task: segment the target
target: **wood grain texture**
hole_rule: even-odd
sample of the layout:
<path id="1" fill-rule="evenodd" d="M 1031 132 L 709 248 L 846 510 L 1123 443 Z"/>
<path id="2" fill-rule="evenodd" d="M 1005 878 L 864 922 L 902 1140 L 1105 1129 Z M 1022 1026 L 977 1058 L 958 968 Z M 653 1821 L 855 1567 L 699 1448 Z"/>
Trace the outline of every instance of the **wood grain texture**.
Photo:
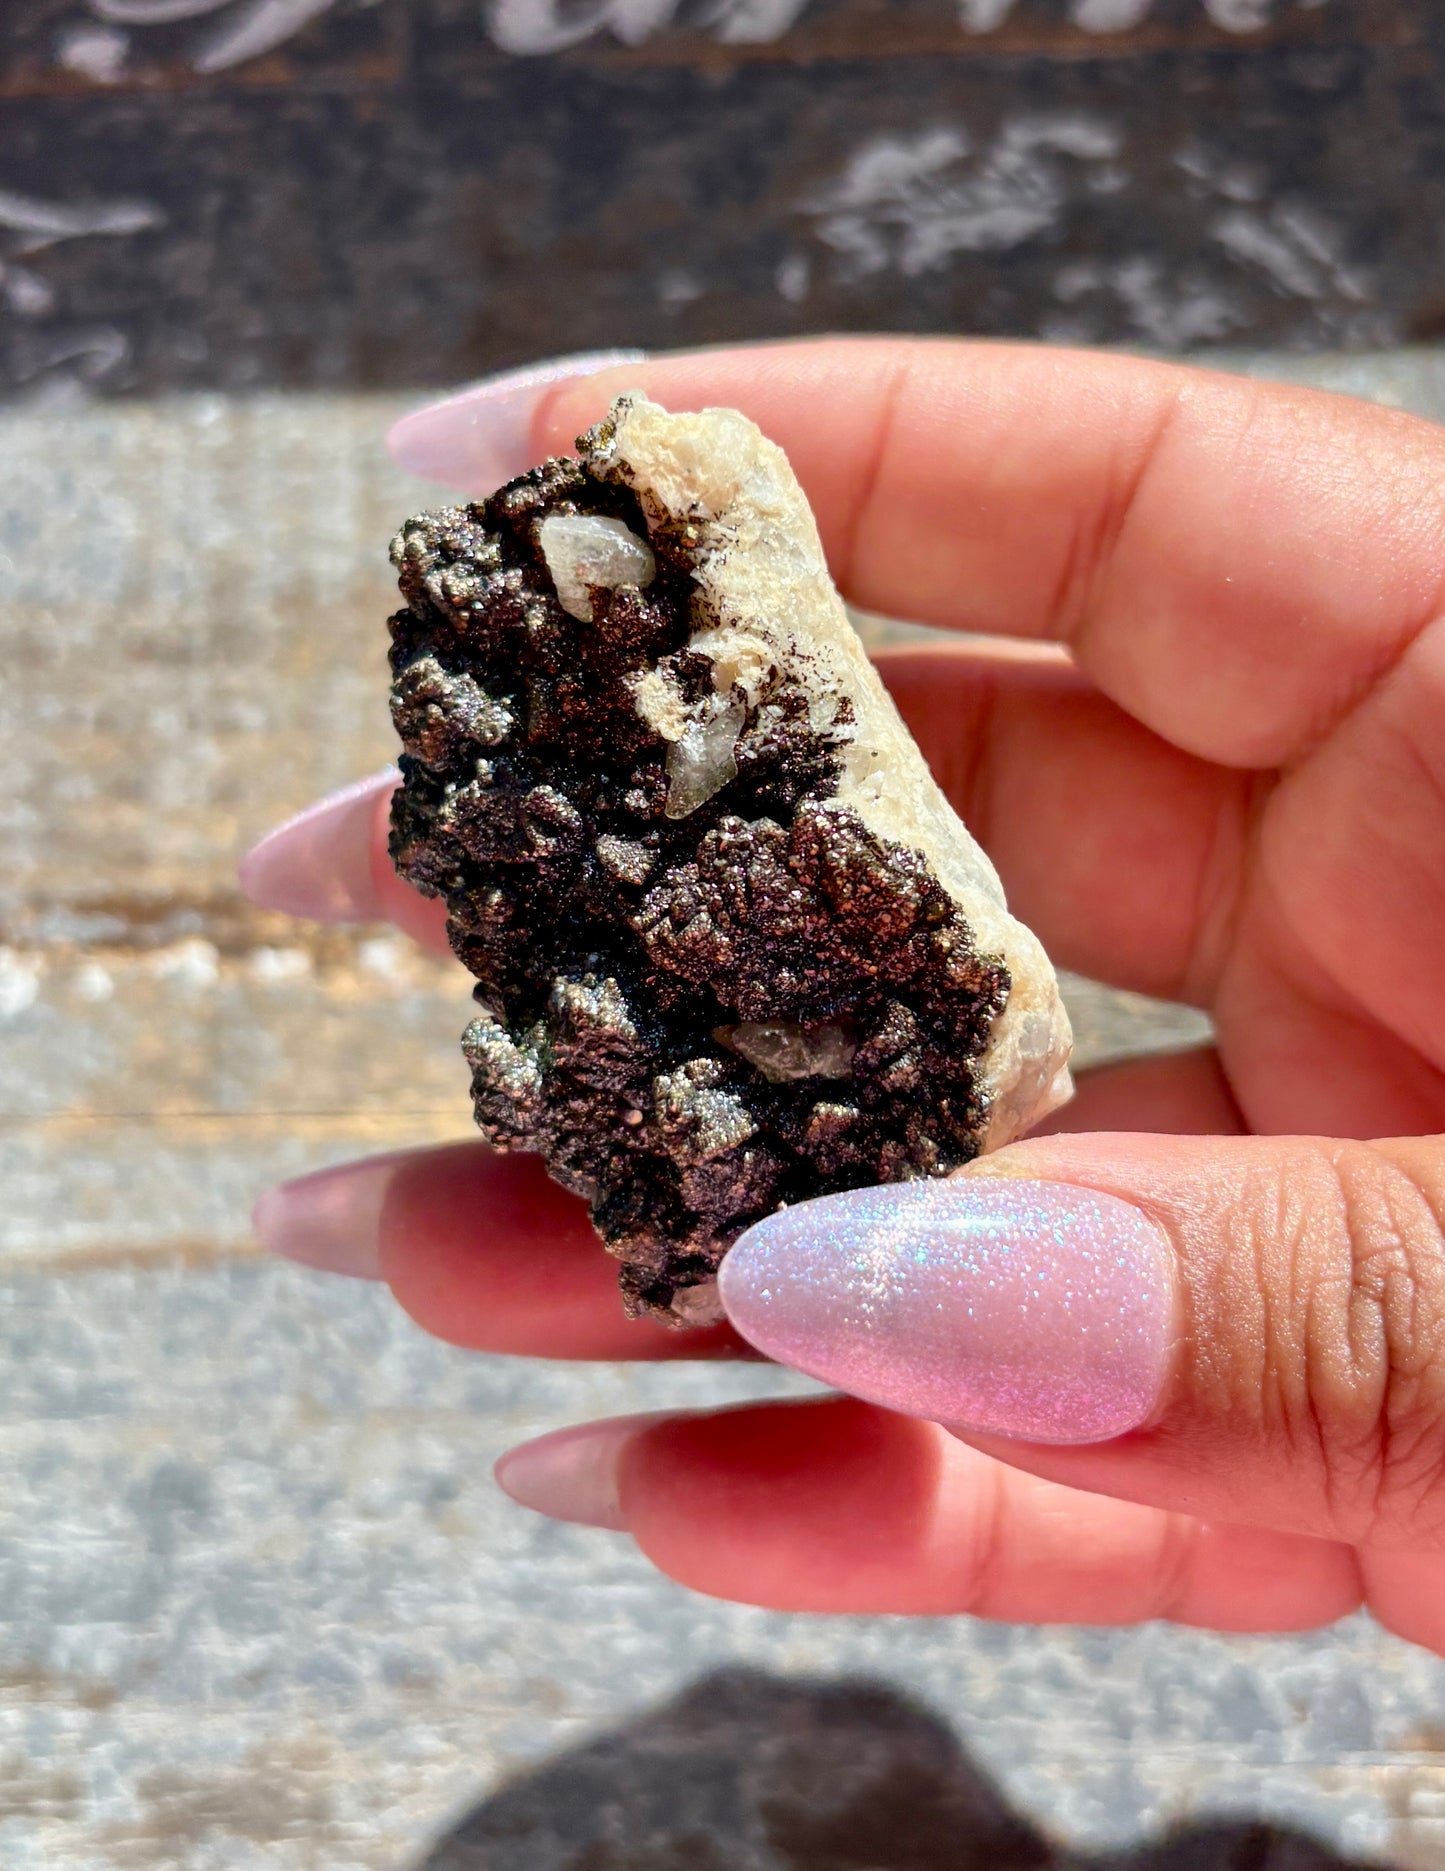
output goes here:
<path id="1" fill-rule="evenodd" d="M 234 859 L 267 824 L 391 755 L 382 670 L 386 536 L 424 491 L 381 463 L 377 437 L 398 404 L 353 386 L 437 386 L 540 351 L 845 327 L 1021 332 L 1162 346 L 1367 344 L 1436 331 L 1445 317 L 1443 22 L 1428 0 L 254 0 L 15 0 L 0 15 L 0 384 L 28 400 L 0 417 L 0 586 L 7 673 L 0 706 L 0 1863 L 19 1871 L 509 1871 L 839 1871 L 894 1858 L 914 1871 L 1025 1865 L 1325 1871 L 1368 1853 L 1411 1871 L 1445 1868 L 1444 1670 L 1361 1623 L 1296 1643 L 777 1617 L 696 1601 L 655 1579 L 623 1542 L 532 1521 L 501 1502 L 486 1469 L 517 1438 L 583 1416 L 779 1391 L 778 1373 L 511 1366 L 425 1341 L 377 1292 L 268 1264 L 248 1236 L 248 1205 L 269 1180 L 362 1153 L 466 1135 L 463 977 L 376 929 L 318 932 L 247 910 L 233 892 Z M 1071 985 L 1086 1059 L 1198 1038 L 1198 1016 Z M 1424 353 L 1302 367 L 1317 379 L 1441 415 L 1445 368 Z M 1257 1824 L 1201 1831 L 1220 1812 Z"/>
<path id="2" fill-rule="evenodd" d="M 845 1871 L 857 1840 L 896 1844 L 898 1871 L 960 1871 L 963 1833 L 991 1871 L 1073 1867 L 1091 1849 L 1097 1871 L 1236 1871 L 1239 1865 L 1330 1871 L 1361 1852 L 1419 1871 L 1445 1866 L 1445 1777 L 1437 1729 L 1445 1669 L 1357 1621 L 1313 1640 L 1244 1642 L 1171 1631 L 1041 1633 L 952 1623 L 786 1619 L 696 1600 L 656 1579 L 623 1541 L 539 1522 L 504 1504 L 486 1475 L 495 1454 L 528 1433 L 592 1415 L 777 1392 L 792 1382 L 769 1370 L 572 1368 L 470 1357 L 423 1339 L 378 1292 L 267 1263 L 247 1235 L 248 1203 L 270 1179 L 349 1156 L 466 1134 L 463 978 L 377 929 L 320 932 L 246 909 L 231 885 L 237 853 L 273 819 L 386 758 L 381 621 L 390 603 L 385 538 L 424 491 L 382 462 L 377 441 L 397 403 L 368 395 L 203 395 L 0 414 L 0 594 L 8 673 L 0 705 L 0 1860 L 8 1871 L 396 1871 L 425 1862 L 436 1871 Z M 1075 985 L 1085 1056 L 1190 1041 L 1198 1016 Z M 1315 380 L 1442 414 L 1445 365 L 1420 354 L 1298 366 Z M 1178 1825 L 1195 1828 L 1147 1860 L 1126 1855 Z M 1058 1857 L 999 1801 L 1066 1844 Z M 898 1783 L 916 1789 L 906 1814 L 885 1796 Z M 1200 1832 L 1220 1812 L 1255 1825 Z"/>
<path id="3" fill-rule="evenodd" d="M 1425 0 L 646 0 L 196 0 L 185 18 L 145 25 L 146 0 L 21 0 L 0 19 L 0 388 L 444 384 L 537 353 L 624 342 L 656 346 L 830 328 L 1013 333 L 1180 348 L 1222 343 L 1366 346 L 1433 334 L 1445 313 L 1445 17 Z"/>

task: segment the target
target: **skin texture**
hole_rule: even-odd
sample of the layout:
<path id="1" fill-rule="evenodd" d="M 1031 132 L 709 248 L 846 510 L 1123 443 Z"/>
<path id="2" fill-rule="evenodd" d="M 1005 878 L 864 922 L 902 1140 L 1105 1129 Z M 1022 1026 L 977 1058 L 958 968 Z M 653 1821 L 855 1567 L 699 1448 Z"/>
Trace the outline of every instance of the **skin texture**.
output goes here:
<path id="1" fill-rule="evenodd" d="M 1179 1338 L 1159 1408 L 1140 1431 L 1089 1449 L 981 1442 L 846 1399 L 756 1406 L 599 1434 L 611 1524 L 624 1527 L 662 1569 L 698 1590 L 788 1608 L 1123 1622 L 1161 1616 L 1225 1629 L 1306 1628 L 1366 1602 L 1392 1630 L 1445 1651 L 1445 666 L 1445 433 L 1405 415 L 1319 394 L 1135 360 L 959 343 L 863 339 L 678 356 L 541 388 L 531 407 L 532 454 L 561 451 L 627 386 L 675 408 L 736 405 L 785 448 L 813 502 L 839 586 L 858 605 L 990 637 L 886 656 L 882 670 L 942 784 L 1000 869 L 1012 906 L 1061 966 L 1210 1008 L 1216 1049 L 1090 1073 L 1049 1136 L 1017 1144 L 969 1172 L 1075 1182 L 1134 1202 L 1164 1228 L 1178 1260 Z M 530 1163 L 467 1147 L 399 1162 L 386 1187 L 374 1249 L 399 1301 L 427 1328 L 463 1345 L 553 1356 L 727 1355 L 727 1329 L 693 1340 L 623 1319 L 581 1210 Z M 383 787 L 373 812 L 369 909 L 439 947 L 439 924 L 385 866 Z M 476 449 L 477 492 L 498 478 L 475 410 L 447 462 Z"/>

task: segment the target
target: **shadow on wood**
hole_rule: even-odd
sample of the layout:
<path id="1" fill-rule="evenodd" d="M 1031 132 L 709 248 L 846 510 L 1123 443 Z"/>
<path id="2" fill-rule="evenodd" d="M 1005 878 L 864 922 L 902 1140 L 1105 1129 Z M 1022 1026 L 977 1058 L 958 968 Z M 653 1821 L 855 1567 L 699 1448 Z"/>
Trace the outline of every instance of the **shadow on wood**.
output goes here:
<path id="1" fill-rule="evenodd" d="M 1132 1852 L 1089 1859 L 1057 1847 L 1014 1811 L 938 1714 L 883 1682 L 787 1679 L 749 1670 L 724 1670 L 704 1677 L 670 1702 L 557 1757 L 499 1789 L 443 1837 L 413 1871 L 1366 1871 L 1303 1834 L 1249 1821 L 1194 1825 Z"/>

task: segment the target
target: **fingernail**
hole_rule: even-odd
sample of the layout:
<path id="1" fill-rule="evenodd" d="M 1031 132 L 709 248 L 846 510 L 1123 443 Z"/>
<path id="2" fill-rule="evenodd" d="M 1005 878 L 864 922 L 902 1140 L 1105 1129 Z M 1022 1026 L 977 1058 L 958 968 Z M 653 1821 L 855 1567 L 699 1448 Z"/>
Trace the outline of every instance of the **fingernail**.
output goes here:
<path id="1" fill-rule="evenodd" d="M 574 354 L 541 361 L 483 381 L 400 419 L 388 433 L 387 446 L 394 460 L 412 474 L 485 493 L 535 465 L 536 455 L 532 440 L 532 417 L 541 391 L 561 380 L 588 376 L 614 366 L 644 361 L 647 353 L 627 348 Z"/>
<path id="2" fill-rule="evenodd" d="M 652 1414 L 637 1414 L 568 1427 L 520 1445 L 499 1458 L 494 1471 L 499 1486 L 514 1502 L 554 1519 L 614 1531 L 627 1531 L 618 1491 L 618 1471 L 623 1448 L 640 1429 L 660 1418 Z"/>
<path id="3" fill-rule="evenodd" d="M 381 1210 L 400 1152 L 324 1169 L 280 1184 L 259 1196 L 252 1213 L 252 1229 L 263 1246 L 274 1255 L 314 1269 L 364 1280 L 380 1280 L 379 1246 Z"/>
<path id="4" fill-rule="evenodd" d="M 372 837 L 378 795 L 395 789 L 398 771 L 391 767 L 325 797 L 271 831 L 240 861 L 239 882 L 243 896 L 259 907 L 325 922 L 365 921 L 378 915 L 371 866 Z"/>
<path id="5" fill-rule="evenodd" d="M 736 1330 L 770 1357 L 894 1410 L 961 1428 L 1039 1442 L 1078 1444 L 1109 1440 L 1141 1424 L 1152 1413 L 1167 1375 L 1174 1319 L 1173 1255 L 1166 1235 L 1146 1214 L 1116 1197 L 1066 1184 L 1023 1179 L 918 1181 L 833 1195 L 780 1211 L 744 1233 L 722 1262 L 719 1291 Z"/>

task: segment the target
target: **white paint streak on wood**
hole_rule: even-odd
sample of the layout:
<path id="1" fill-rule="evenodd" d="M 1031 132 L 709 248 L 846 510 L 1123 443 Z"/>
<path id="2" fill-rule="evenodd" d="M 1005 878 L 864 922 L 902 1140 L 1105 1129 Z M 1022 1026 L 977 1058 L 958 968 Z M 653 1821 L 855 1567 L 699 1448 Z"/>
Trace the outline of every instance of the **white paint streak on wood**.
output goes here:
<path id="1" fill-rule="evenodd" d="M 118 199 L 68 203 L 55 202 L 0 187 L 0 227 L 22 236 L 14 250 L 23 254 L 35 253 L 65 240 L 98 235 L 123 236 L 160 227 L 166 218 L 156 204 L 132 199 Z"/>
<path id="2" fill-rule="evenodd" d="M 492 0 L 486 17 L 491 37 L 502 50 L 526 57 L 558 52 L 608 32 L 625 45 L 637 45 L 677 22 L 681 0 L 604 0 L 581 12 L 559 0 Z M 699 24 L 722 44 L 770 43 L 783 38 L 804 12 L 809 0 L 714 0 L 699 17 Z"/>
<path id="3" fill-rule="evenodd" d="M 1345 237 L 1307 205 L 1272 198 L 1267 172 L 1199 141 L 1190 141 L 1173 157 L 1187 193 L 1200 203 L 1201 239 L 1223 250 L 1240 275 L 1263 275 L 1278 295 L 1307 304 L 1368 305 L 1372 297 L 1370 279 L 1347 259 Z M 1048 337 L 1077 342 L 1092 337 L 1088 303 L 1099 295 L 1111 296 L 1126 312 L 1139 337 L 1168 350 L 1228 340 L 1248 325 L 1248 311 L 1229 279 L 1213 262 L 1168 265 L 1155 254 L 1073 260 L 1061 268 L 1054 282 L 1054 296 L 1065 310 L 1045 324 Z"/>
<path id="4" fill-rule="evenodd" d="M 1203 269 L 1172 270 L 1154 256 L 1138 255 L 1125 258 L 1110 269 L 1110 284 L 1142 337 L 1164 349 L 1188 349 L 1203 343 L 1222 341 L 1246 322 L 1236 299 Z"/>
<path id="5" fill-rule="evenodd" d="M 965 30 L 971 33 L 980 34 L 991 32 L 1006 22 L 1014 10 L 1016 0 L 960 0 L 960 20 Z"/>
<path id="6" fill-rule="evenodd" d="M 1046 324 L 1046 334 L 1057 341 L 1088 342 L 1095 334 L 1087 315 L 1090 302 L 1101 296 L 1114 299 L 1125 311 L 1136 335 L 1164 350 L 1186 349 L 1202 343 L 1223 341 L 1247 322 L 1244 309 L 1210 272 L 1196 265 L 1174 270 L 1155 255 L 1137 254 L 1114 260 L 1083 260 L 1066 264 L 1054 279 L 1054 294 L 1062 306 L 1082 308 L 1080 317 L 1066 311 Z"/>
<path id="7" fill-rule="evenodd" d="M 780 296 L 789 304 L 799 304 L 806 298 L 811 282 L 811 264 L 806 254 L 792 253 L 780 262 L 775 273 L 775 285 Z"/>
<path id="8" fill-rule="evenodd" d="M 537 56 L 568 49 L 607 31 L 626 45 L 639 45 L 672 21 L 679 0 L 602 0 L 590 10 L 579 13 L 557 0 L 493 0 L 486 17 L 491 37 L 500 49 L 521 56 Z"/>
<path id="9" fill-rule="evenodd" d="M 1265 174 L 1260 166 L 1197 142 L 1190 142 L 1173 157 L 1174 165 L 1205 191 L 1234 202 L 1253 203 L 1263 200 L 1267 192 Z"/>
<path id="10" fill-rule="evenodd" d="M 1217 25 L 1227 31 L 1245 33 L 1259 30 L 1271 23 L 1274 12 L 1274 0 L 1204 0 L 1206 14 Z"/>
<path id="11" fill-rule="evenodd" d="M 1156 0 L 1073 0 L 1070 18 L 1082 30 L 1103 35 L 1128 30 L 1143 23 L 1155 12 Z M 1230 33 L 1251 33 L 1271 24 L 1284 0 L 1201 0 L 1202 10 L 1212 23 Z M 1016 14 L 1019 0 L 958 0 L 960 22 L 966 32 L 984 34 L 997 30 Z M 1299 11 L 1317 10 L 1329 4 L 1330 0 L 1293 0 Z"/>
<path id="12" fill-rule="evenodd" d="M 1153 0 L 1075 0 L 1072 12 L 1073 22 L 1084 30 L 1104 34 L 1125 31 L 1141 23 L 1151 11 Z"/>
<path id="13" fill-rule="evenodd" d="M 116 83 L 121 77 L 130 45 L 129 35 L 117 26 L 82 23 L 61 31 L 56 42 L 56 58 L 62 68 L 76 72 L 97 84 L 106 85 Z"/>
<path id="14" fill-rule="evenodd" d="M 1236 261 L 1264 272 L 1279 291 L 1289 297 L 1314 302 L 1340 297 L 1354 303 L 1367 303 L 1370 295 L 1364 282 L 1342 255 L 1332 232 L 1316 214 L 1288 204 L 1276 204 L 1265 212 L 1235 207 L 1217 216 L 1210 226 L 1210 237 Z"/>
<path id="15" fill-rule="evenodd" d="M 17 263 L 17 257 L 28 257 L 70 240 L 97 236 L 124 237 L 163 226 L 166 217 L 158 205 L 134 199 L 117 198 L 65 203 L 0 187 L 0 227 L 10 238 L 5 243 L 9 250 L 0 260 L 0 307 L 19 318 L 42 319 L 57 309 L 56 289 L 42 274 Z M 107 325 L 79 331 L 71 330 L 48 338 L 43 335 L 26 371 L 29 378 L 40 378 L 63 364 L 75 365 L 74 373 L 84 384 L 103 381 L 129 355 L 129 341 L 118 328 Z"/>
<path id="16" fill-rule="evenodd" d="M 89 0 L 89 10 L 96 18 L 119 24 L 140 26 L 173 23 L 215 14 L 227 4 L 229 0 Z"/>
<path id="17" fill-rule="evenodd" d="M 492 0 L 486 16 L 491 38 L 502 50 L 531 57 L 561 51 L 606 33 L 632 46 L 681 21 L 682 0 L 602 0 L 580 12 L 559 0 Z M 696 21 L 722 43 L 758 43 L 780 41 L 804 14 L 809 0 L 716 0 Z M 1155 0 L 1073 0 L 1070 18 L 1083 31 L 1105 35 L 1127 30 L 1144 22 L 1155 11 Z M 1231 32 L 1251 32 L 1270 21 L 1276 0 L 1200 0 L 1206 14 L 1217 25 Z M 957 0 L 961 29 L 975 36 L 998 30 L 1018 13 L 1019 0 Z M 1327 5 L 1329 0 L 1295 0 L 1301 8 Z M 109 5 L 127 0 L 102 0 Z"/>
<path id="18" fill-rule="evenodd" d="M 835 254 L 838 277 L 849 283 L 889 271 L 911 278 L 943 269 L 962 253 L 1007 250 L 1049 233 L 1064 223 L 1076 203 L 1127 184 L 1122 126 L 1092 115 L 1057 113 L 1018 118 L 986 145 L 977 145 L 963 125 L 938 126 L 912 135 L 872 137 L 851 155 L 839 176 L 798 204 L 818 240 Z M 1047 336 L 1083 342 L 1095 335 L 1100 298 L 1121 307 L 1137 336 L 1167 349 L 1229 340 L 1249 322 L 1242 290 L 1247 275 L 1264 276 L 1277 294 L 1300 303 L 1363 307 L 1372 303 L 1372 283 L 1348 258 L 1345 235 L 1304 204 L 1271 198 L 1269 178 L 1257 168 L 1191 142 L 1175 158 L 1181 189 L 1198 202 L 1199 241 L 1224 252 L 1240 274 L 1238 286 L 1219 265 L 1138 253 L 1071 261 L 1061 267 L 1053 286 L 1060 313 L 1044 322 Z"/>
<path id="19" fill-rule="evenodd" d="M 68 374 L 71 382 L 87 386 L 102 384 L 114 374 L 130 355 L 131 345 L 128 336 L 116 326 L 100 325 L 74 335 L 65 332 L 44 342 L 21 380 L 31 382 L 53 373 L 62 373 L 67 365 L 73 367 Z"/>
<path id="20" fill-rule="evenodd" d="M 192 61 L 194 70 L 205 75 L 233 68 L 279 47 L 298 33 L 307 23 L 329 11 L 336 0 L 253 0 L 204 43 Z"/>
<path id="21" fill-rule="evenodd" d="M 216 31 L 202 43 L 192 59 L 193 68 L 204 75 L 226 70 L 269 52 L 293 38 L 307 23 L 331 10 L 336 0 L 253 0 L 232 9 L 231 0 L 88 0 L 90 14 L 102 21 L 133 27 L 154 26 L 225 15 Z"/>
<path id="22" fill-rule="evenodd" d="M 486 31 L 499 49 L 520 56 L 552 55 L 607 33 L 626 45 L 637 45 L 678 22 L 684 0 L 601 0 L 580 9 L 561 0 L 489 0 L 485 13 Z M 206 74 L 228 69 L 276 48 L 333 6 L 336 0 L 252 0 L 230 15 L 194 58 L 194 68 Z M 785 37 L 807 9 L 810 0 L 713 0 L 695 18 L 721 44 L 773 43 Z M 233 0 L 87 0 L 92 16 L 103 21 L 132 26 L 160 25 L 224 14 Z M 1070 19 L 1083 31 L 1107 36 L 1142 24 L 1155 11 L 1155 0 L 1072 0 Z M 1270 23 L 1281 0 L 1199 0 L 1211 22 L 1231 33 L 1251 33 Z M 957 0 L 959 24 L 969 34 L 984 35 L 999 29 L 1017 14 L 1019 0 Z M 1315 10 L 1330 0 L 1294 0 L 1299 10 Z"/>
<path id="23" fill-rule="evenodd" d="M 0 299 L 10 311 L 23 318 L 40 318 L 54 310 L 56 295 L 49 282 L 29 269 L 11 262 L 0 264 Z"/>
<path id="24" fill-rule="evenodd" d="M 839 179 L 799 204 L 802 212 L 811 216 L 819 239 L 841 256 L 845 277 L 859 278 L 892 269 L 909 278 L 944 267 L 956 253 L 1012 249 L 1055 225 L 1065 212 L 1075 185 L 1074 166 L 1104 166 L 1121 152 L 1123 137 L 1117 126 L 1079 112 L 1024 116 L 1005 126 L 991 144 L 977 152 L 962 126 L 939 127 L 910 136 L 872 138 L 853 154 Z"/>
<path id="25" fill-rule="evenodd" d="M 809 0 L 722 0 L 709 17 L 715 38 L 725 44 L 772 43 L 782 38 L 806 9 Z"/>

